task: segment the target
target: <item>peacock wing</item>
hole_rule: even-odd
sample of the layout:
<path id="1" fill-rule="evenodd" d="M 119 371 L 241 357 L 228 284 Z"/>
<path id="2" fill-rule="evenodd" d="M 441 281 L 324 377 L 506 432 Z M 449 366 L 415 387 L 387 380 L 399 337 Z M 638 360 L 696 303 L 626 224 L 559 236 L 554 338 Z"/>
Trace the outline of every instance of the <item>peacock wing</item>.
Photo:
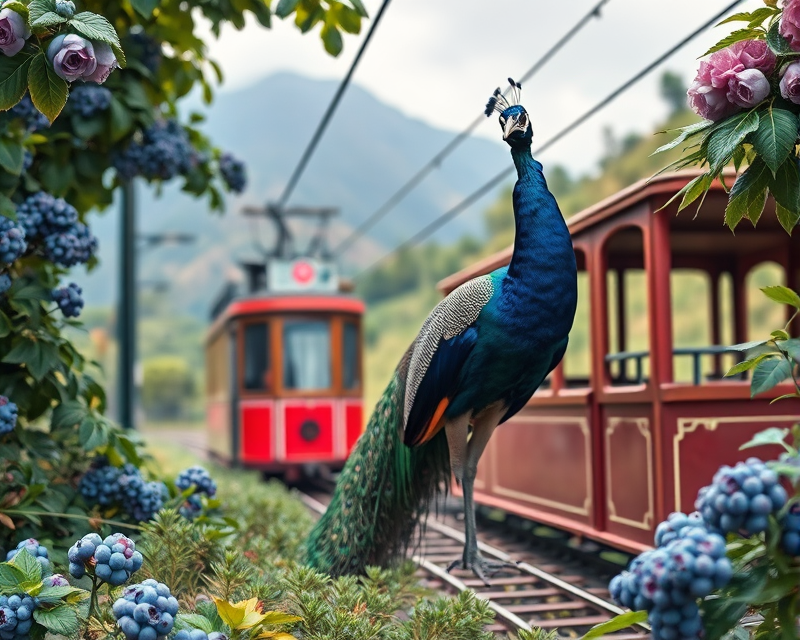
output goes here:
<path id="1" fill-rule="evenodd" d="M 426 320 L 409 351 L 408 366 L 406 377 L 403 426 L 405 443 L 411 445 L 421 444 L 431 437 L 438 422 L 451 397 L 461 369 L 477 341 L 477 329 L 475 325 L 480 313 L 494 294 L 494 286 L 491 276 L 487 275 L 471 280 L 456 288 L 435 307 Z"/>

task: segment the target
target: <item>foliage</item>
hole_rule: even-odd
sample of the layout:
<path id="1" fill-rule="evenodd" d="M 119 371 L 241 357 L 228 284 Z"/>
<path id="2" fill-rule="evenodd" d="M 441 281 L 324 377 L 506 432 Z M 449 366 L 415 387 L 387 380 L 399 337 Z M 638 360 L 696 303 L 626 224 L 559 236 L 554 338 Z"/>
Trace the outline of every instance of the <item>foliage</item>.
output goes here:
<path id="1" fill-rule="evenodd" d="M 747 353 L 747 359 L 731 368 L 725 375 L 730 376 L 741 374 L 747 371 L 752 371 L 751 386 L 751 396 L 769 391 L 781 383 L 789 380 L 794 383 L 795 390 L 776 399 L 800 398 L 800 338 L 791 338 L 789 332 L 794 320 L 800 316 L 800 295 L 786 287 L 777 285 L 761 288 L 765 295 L 772 301 L 789 306 L 792 315 L 783 329 L 773 331 L 769 339 L 734 345 L 730 349 Z"/>
<path id="2" fill-rule="evenodd" d="M 0 271 L 3 291 L 0 295 L 0 393 L 19 408 L 15 429 L 0 439 L 0 543 L 12 547 L 14 538 L 36 534 L 62 543 L 90 518 L 121 519 L 131 525 L 135 518 L 112 507 L 90 511 L 75 490 L 94 453 L 104 454 L 114 467 L 144 462 L 136 435 L 123 433 L 104 416 L 107 398 L 91 372 L 91 365 L 66 337 L 66 330 L 81 324 L 53 311 L 52 291 L 58 288 L 67 268 L 79 261 L 92 268 L 94 241 L 86 224 L 88 211 L 106 209 L 115 190 L 139 173 L 155 185 L 179 173 L 185 193 L 207 197 L 211 209 L 222 209 L 224 192 L 242 188 L 242 168 L 221 152 L 194 127 L 202 118 L 192 113 L 186 122 L 179 121 L 180 101 L 199 86 L 207 103 L 213 99 L 213 84 L 222 80 L 219 67 L 209 57 L 201 33 L 208 23 L 216 36 L 226 24 L 242 30 L 249 16 L 269 28 L 273 13 L 282 19 L 293 18 L 301 33 L 321 24 L 324 48 L 335 55 L 341 48 L 341 32 L 357 33 L 366 14 L 360 1 L 282 0 L 272 10 L 267 0 L 85 0 L 77 7 L 65 0 L 14 0 L 3 3 L 12 19 L 20 50 L 3 49 L 0 62 Z M 135 172 L 124 171 L 119 161 L 130 158 L 131 149 L 139 153 Z M 75 44 L 78 67 L 60 54 Z M 174 161 L 169 171 L 152 161 Z M 109 167 L 109 160 L 117 160 L 117 171 Z M 76 81 L 104 82 L 104 87 Z"/>
<path id="3" fill-rule="evenodd" d="M 800 107 L 787 93 L 784 85 L 789 67 L 799 56 L 780 33 L 783 8 L 767 1 L 768 6 L 749 12 L 738 13 L 720 23 L 744 22 L 746 26 L 731 33 L 709 50 L 705 55 L 721 52 L 733 57 L 735 47 L 757 42 L 775 62 L 752 70 L 758 74 L 765 73 L 771 80 L 771 85 L 763 78 L 764 88 L 769 87 L 763 98 L 752 97 L 752 102 L 740 102 L 744 109 L 731 105 L 720 115 L 678 129 L 679 136 L 657 151 L 665 151 L 683 146 L 683 156 L 661 171 L 695 165 L 706 167 L 706 171 L 683 187 L 670 202 L 680 197 L 679 212 L 698 200 L 701 207 L 705 195 L 715 179 L 724 179 L 723 170 L 732 163 L 737 171 L 745 167 L 730 189 L 724 222 L 733 230 L 745 217 L 755 226 L 761 217 L 769 193 L 775 198 L 777 219 L 789 234 L 800 219 L 800 171 L 798 167 L 797 135 Z M 713 79 L 714 55 L 709 62 L 703 62 L 690 93 L 720 92 L 715 100 L 725 101 L 725 89 L 712 87 L 707 76 L 710 68 Z M 726 98 L 731 100 L 734 89 L 732 84 Z M 730 70 L 730 75 L 746 67 L 741 66 Z M 699 113 L 706 115 L 704 107 L 699 107 Z"/>

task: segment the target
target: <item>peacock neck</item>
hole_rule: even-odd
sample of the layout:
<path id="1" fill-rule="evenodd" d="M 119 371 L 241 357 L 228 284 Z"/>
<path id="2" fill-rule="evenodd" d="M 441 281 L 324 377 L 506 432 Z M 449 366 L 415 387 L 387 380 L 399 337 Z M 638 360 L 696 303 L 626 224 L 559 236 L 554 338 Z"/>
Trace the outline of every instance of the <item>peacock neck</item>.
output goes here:
<path id="1" fill-rule="evenodd" d="M 576 264 L 569 231 L 553 196 L 548 189 L 541 164 L 533 158 L 529 147 L 522 149 L 512 149 L 512 155 L 518 175 L 513 194 L 513 202 L 516 231 L 513 253 L 503 287 L 503 305 L 506 309 L 524 313 L 527 308 L 544 310 L 549 308 L 553 310 L 573 307 L 573 312 L 565 315 L 573 316 L 576 296 Z"/>

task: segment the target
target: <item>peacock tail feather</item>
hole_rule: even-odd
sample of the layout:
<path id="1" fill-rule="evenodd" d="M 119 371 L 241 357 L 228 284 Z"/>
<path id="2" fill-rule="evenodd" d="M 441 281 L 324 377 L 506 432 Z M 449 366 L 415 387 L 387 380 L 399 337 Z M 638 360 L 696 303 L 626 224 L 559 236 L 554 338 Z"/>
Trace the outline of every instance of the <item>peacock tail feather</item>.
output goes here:
<path id="1" fill-rule="evenodd" d="M 450 476 L 449 458 L 445 436 L 443 431 L 422 447 L 408 448 L 402 441 L 402 428 L 405 380 L 405 367 L 401 364 L 378 403 L 365 430 L 352 451 L 339 477 L 334 494 L 326 512 L 314 527 L 307 541 L 307 563 L 318 570 L 334 576 L 363 573 L 367 565 L 390 566 L 403 557 L 414 536 L 417 523 L 427 513 L 429 504 L 446 485 Z"/>

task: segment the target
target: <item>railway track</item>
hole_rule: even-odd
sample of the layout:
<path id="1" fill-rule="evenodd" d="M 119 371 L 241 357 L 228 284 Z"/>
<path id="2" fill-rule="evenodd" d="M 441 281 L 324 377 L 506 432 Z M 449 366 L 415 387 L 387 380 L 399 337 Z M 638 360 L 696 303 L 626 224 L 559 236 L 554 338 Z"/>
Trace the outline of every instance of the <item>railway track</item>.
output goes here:
<path id="1" fill-rule="evenodd" d="M 562 638 L 579 638 L 593 626 L 609 619 L 624 610 L 608 600 L 607 581 L 598 577 L 575 560 L 561 560 L 534 548 L 529 542 L 515 540 L 508 533 L 479 531 L 479 547 L 484 556 L 505 562 L 518 561 L 517 568 L 504 569 L 493 576 L 489 588 L 470 572 L 457 569 L 448 574 L 447 565 L 463 551 L 464 534 L 452 525 L 457 524 L 451 515 L 429 516 L 419 547 L 414 550 L 412 558 L 419 568 L 421 581 L 429 588 L 448 593 L 469 590 L 488 602 L 496 617 L 495 623 L 487 628 L 501 638 L 511 638 L 516 631 L 537 627 L 547 630 L 557 630 Z M 317 492 L 313 496 L 300 492 L 300 498 L 310 510 L 319 515 L 325 512 L 327 494 Z M 605 636 L 614 640 L 644 640 L 650 637 L 646 625 Z"/>

